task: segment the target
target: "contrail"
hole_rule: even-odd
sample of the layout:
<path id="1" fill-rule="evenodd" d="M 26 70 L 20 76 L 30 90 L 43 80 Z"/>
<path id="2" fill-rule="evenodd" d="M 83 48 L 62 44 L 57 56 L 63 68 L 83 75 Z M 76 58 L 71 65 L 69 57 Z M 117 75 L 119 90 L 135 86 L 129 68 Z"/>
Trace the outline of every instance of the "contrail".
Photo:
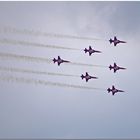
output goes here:
<path id="1" fill-rule="evenodd" d="M 1 53 L 0 51 L 0 57 L 5 58 L 15 59 L 28 61 L 35 62 L 42 62 L 51 63 L 52 61 L 53 60 L 45 58 L 35 57 L 27 56 L 14 54 L 8 53 Z"/>
<path id="2" fill-rule="evenodd" d="M 54 73 L 50 72 L 38 71 L 26 69 L 17 68 L 5 67 L 0 66 L 0 71 L 6 71 L 13 72 L 26 73 L 39 74 L 37 75 L 41 74 L 39 75 L 45 75 L 58 76 L 64 76 L 75 77 L 79 77 L 81 76 L 68 74 Z"/>
<path id="3" fill-rule="evenodd" d="M 27 35 L 40 36 L 49 37 L 62 38 L 73 39 L 88 40 L 102 40 L 100 39 L 89 37 L 83 37 L 79 36 L 69 35 L 60 34 L 50 33 L 39 31 L 30 30 L 26 29 L 19 29 L 11 27 L 4 27 L 0 29 L 1 32 L 8 33 L 12 33 L 23 34 Z"/>
<path id="4" fill-rule="evenodd" d="M 21 55 L 14 54 L 8 53 L 1 53 L 0 51 L 0 57 L 4 58 L 8 58 L 22 60 L 34 62 L 42 62 L 51 63 L 52 61 L 52 59 L 38 57 L 34 57 Z M 108 66 L 99 65 L 87 64 L 81 63 L 69 62 L 68 64 L 67 62 L 67 66 L 69 64 L 78 66 L 82 66 L 97 67 L 103 67 L 107 68 Z"/>
<path id="5" fill-rule="evenodd" d="M 27 46 L 38 47 L 49 48 L 58 49 L 73 50 L 79 50 L 81 49 L 71 48 L 61 46 L 51 45 L 47 45 L 39 43 L 35 43 L 26 41 L 14 40 L 3 38 L 5 39 L 0 39 L 0 43 L 3 44 L 11 44 L 16 45 Z"/>
<path id="6" fill-rule="evenodd" d="M 80 63 L 71 62 L 66 64 L 70 64 L 75 65 L 84 66 L 95 67 L 99 67 L 106 68 L 109 66 L 98 65 L 88 64 L 81 63 Z"/>
<path id="7" fill-rule="evenodd" d="M 33 79 L 27 79 L 23 77 L 19 77 L 9 76 L 0 76 L 0 80 L 4 81 L 13 82 L 20 83 L 33 84 L 37 85 L 52 86 L 62 87 L 73 88 L 83 89 L 98 90 L 106 90 L 102 88 L 87 87 L 87 86 L 74 85 L 61 83 L 57 83 L 48 81 Z"/>

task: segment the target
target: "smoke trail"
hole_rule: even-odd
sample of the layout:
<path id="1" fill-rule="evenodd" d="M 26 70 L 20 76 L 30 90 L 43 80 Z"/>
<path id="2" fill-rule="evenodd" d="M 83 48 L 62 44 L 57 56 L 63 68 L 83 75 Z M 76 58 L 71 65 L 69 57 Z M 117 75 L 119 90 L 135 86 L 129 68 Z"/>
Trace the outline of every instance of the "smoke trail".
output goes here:
<path id="1" fill-rule="evenodd" d="M 89 64 L 79 63 L 71 62 L 67 64 L 77 65 L 82 66 L 84 66 L 95 67 L 99 67 L 106 68 L 108 66 L 98 65 Z"/>
<path id="2" fill-rule="evenodd" d="M 15 59 L 28 61 L 35 62 L 45 62 L 50 63 L 53 61 L 50 59 L 37 57 L 33 57 L 29 56 L 19 55 L 7 53 L 1 53 L 0 51 L 0 57 L 5 58 Z"/>
<path id="3" fill-rule="evenodd" d="M 34 79 L 28 79 L 21 77 L 6 76 L 0 76 L 0 80 L 5 81 L 11 82 L 24 83 L 29 84 L 33 84 L 38 85 L 36 84 L 47 86 L 54 86 L 61 87 L 76 88 L 83 89 L 98 90 L 105 90 L 101 88 L 87 87 L 88 86 L 73 85 L 69 84 L 57 83 L 47 81 Z"/>
<path id="4" fill-rule="evenodd" d="M 50 33 L 38 31 L 23 29 L 22 30 L 20 29 L 9 27 L 3 27 L 5 28 L 1 28 L 0 31 L 6 33 L 8 32 L 9 33 L 26 34 L 25 35 L 41 36 L 49 37 L 62 38 L 73 39 L 88 40 L 102 40 L 100 39 L 89 37 L 84 37 L 78 36 L 59 34 Z"/>
<path id="5" fill-rule="evenodd" d="M 52 61 L 52 60 L 47 58 L 33 57 L 29 56 L 19 55 L 7 53 L 1 53 L 0 51 L 0 57 L 5 58 L 11 58 L 15 59 L 28 61 L 37 62 L 44 62 L 51 63 Z M 98 65 L 88 64 L 80 63 L 70 62 L 65 64 L 70 64 L 79 66 L 83 66 L 96 67 L 104 67 L 105 68 L 109 66 Z"/>
<path id="6" fill-rule="evenodd" d="M 65 74 L 56 73 L 48 72 L 38 71 L 26 69 L 13 68 L 5 67 L 1 67 L 0 65 L 0 70 L 3 71 L 15 72 L 24 73 L 29 73 L 36 74 L 45 75 L 58 76 L 66 76 L 77 77 L 81 77 L 77 75 Z"/>
<path id="7" fill-rule="evenodd" d="M 54 73 L 49 72 L 49 73 L 46 74 L 50 75 L 59 76 L 63 76 L 76 77 L 81 77 L 78 75 L 66 74 Z"/>
<path id="8" fill-rule="evenodd" d="M 48 45 L 37 43 L 30 42 L 24 41 L 15 40 L 7 39 L 3 38 L 5 39 L 0 39 L 0 43 L 4 44 L 8 44 L 19 45 L 23 46 L 27 45 L 25 46 L 39 47 L 50 48 L 59 49 L 74 50 L 79 50 L 81 49 L 71 48 L 60 46 L 52 45 Z"/>

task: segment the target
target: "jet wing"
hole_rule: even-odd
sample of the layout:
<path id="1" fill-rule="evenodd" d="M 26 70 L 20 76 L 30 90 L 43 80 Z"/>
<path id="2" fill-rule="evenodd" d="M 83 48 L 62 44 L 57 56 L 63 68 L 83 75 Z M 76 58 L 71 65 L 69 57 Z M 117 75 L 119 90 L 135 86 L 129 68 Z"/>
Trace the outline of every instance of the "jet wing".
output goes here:
<path id="1" fill-rule="evenodd" d="M 88 73 L 86 71 L 86 76 L 88 76 Z"/>
<path id="2" fill-rule="evenodd" d="M 117 39 L 116 35 L 114 38 L 114 41 L 118 40 Z"/>
<path id="3" fill-rule="evenodd" d="M 60 64 L 62 63 L 58 62 L 58 66 L 60 66 Z"/>
<path id="4" fill-rule="evenodd" d="M 92 50 L 91 46 L 89 46 L 89 50 Z"/>
<path id="5" fill-rule="evenodd" d="M 118 70 L 114 69 L 114 73 L 116 73 L 116 71 Z"/>
<path id="6" fill-rule="evenodd" d="M 89 56 L 91 56 L 91 54 L 93 53 L 89 52 Z"/>
<path id="7" fill-rule="evenodd" d="M 58 60 L 61 59 L 59 55 L 58 57 Z"/>
<path id="8" fill-rule="evenodd" d="M 115 62 L 114 65 L 115 68 L 117 66 Z"/>
<path id="9" fill-rule="evenodd" d="M 112 89 L 113 91 L 115 88 L 113 84 Z"/>
<path id="10" fill-rule="evenodd" d="M 114 42 L 114 46 L 118 45 L 116 44 L 118 43 Z"/>
<path id="11" fill-rule="evenodd" d="M 112 92 L 112 95 L 115 95 L 115 92 Z"/>

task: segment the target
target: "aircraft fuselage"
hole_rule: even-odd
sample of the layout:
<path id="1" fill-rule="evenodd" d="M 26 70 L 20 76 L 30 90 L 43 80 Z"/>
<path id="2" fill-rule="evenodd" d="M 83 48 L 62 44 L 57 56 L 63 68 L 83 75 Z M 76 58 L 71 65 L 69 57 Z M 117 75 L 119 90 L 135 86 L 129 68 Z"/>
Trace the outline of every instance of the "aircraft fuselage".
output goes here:
<path id="1" fill-rule="evenodd" d="M 95 50 L 90 47 L 88 48 L 90 49 L 85 48 L 84 50 L 86 54 L 88 52 L 90 56 L 91 54 L 96 52 L 97 53 L 101 53 L 101 51 L 99 51 Z"/>
<path id="2" fill-rule="evenodd" d="M 89 79 L 97 79 L 97 77 L 91 76 L 87 74 L 84 76 L 82 73 L 81 78 L 83 79 L 84 77 L 87 83 Z"/>
<path id="3" fill-rule="evenodd" d="M 113 69 L 114 70 L 114 74 L 117 70 L 121 69 L 125 69 L 127 68 L 120 67 L 116 65 L 112 66 L 111 65 L 109 66 L 110 70 Z"/>

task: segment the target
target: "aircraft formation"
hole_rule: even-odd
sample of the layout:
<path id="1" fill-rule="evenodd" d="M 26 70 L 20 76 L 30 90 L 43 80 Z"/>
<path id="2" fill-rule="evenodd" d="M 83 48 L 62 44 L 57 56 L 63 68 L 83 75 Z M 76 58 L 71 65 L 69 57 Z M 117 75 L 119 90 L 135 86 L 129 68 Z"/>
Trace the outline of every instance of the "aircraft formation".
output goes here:
<path id="1" fill-rule="evenodd" d="M 94 50 L 90 45 L 88 49 L 86 47 L 84 50 L 85 53 L 89 53 L 89 57 L 90 56 L 95 53 L 102 53 L 102 52 L 98 50 Z M 58 58 L 54 58 L 53 61 L 53 62 L 58 64 L 59 67 L 61 63 L 70 63 L 70 61 L 68 60 L 61 59 L 61 58 L 59 55 Z M 111 64 L 109 67 L 110 70 L 114 69 L 113 70 L 115 74 L 118 70 L 125 70 L 126 68 L 118 66 L 115 62 L 113 66 Z M 88 74 L 88 73 L 87 71 L 85 75 L 82 74 L 81 76 L 82 80 L 85 79 L 87 83 L 90 79 L 98 79 L 98 77 L 92 76 Z M 118 92 L 125 92 L 122 90 L 116 89 L 114 85 L 112 85 L 112 89 L 110 88 L 107 89 L 108 93 L 112 92 L 112 95 L 114 95 Z M 114 40 L 112 39 L 109 40 L 110 44 L 113 43 L 114 43 L 114 47 L 115 46 L 120 43 L 127 43 L 124 41 L 118 40 L 116 36 L 114 36 Z"/>
<path id="2" fill-rule="evenodd" d="M 117 65 L 115 61 L 113 65 L 105 66 L 99 65 L 87 64 L 72 62 L 69 60 L 62 59 L 60 56 L 56 56 L 58 57 L 52 59 L 39 57 L 20 55 L 8 53 L 4 53 L 0 52 L 0 57 L 27 61 L 35 62 L 56 63 L 59 67 L 63 64 L 61 63 L 69 63 L 73 65 L 87 66 L 91 66 L 91 67 L 95 66 L 100 67 L 106 67 L 110 69 L 108 70 L 113 70 L 114 74 L 115 73 L 119 70 L 125 70 L 126 68 Z M 112 84 L 112 88 L 108 88 L 106 89 L 90 87 L 75 85 L 68 84 L 62 83 L 55 83 L 48 81 L 39 80 L 35 79 L 24 79 L 24 77 L 20 78 L 14 77 L 1 77 L 0 75 L 0 79 L 4 80 L 20 82 L 25 82 L 29 83 L 31 82 L 35 84 L 37 83 L 39 84 L 46 85 L 50 85 L 62 87 L 70 87 L 77 88 L 90 89 L 107 90 L 108 93 L 112 93 L 112 95 L 114 95 L 119 92 L 123 92 L 125 91 L 115 88 L 114 84 L 113 86 Z M 71 39 L 93 40 L 101 40 L 103 39 L 99 39 L 90 37 L 83 37 L 70 35 L 52 34 L 45 32 L 38 32 L 31 30 L 22 30 L 15 28 L 4 27 L 2 31 L 5 33 L 11 33 L 37 36 L 52 37 Z M 79 75 L 67 74 L 55 73 L 43 71 L 39 71 L 26 69 L 12 68 L 0 67 L 0 70 L 3 71 L 17 72 L 24 73 L 41 74 L 57 76 L 66 76 L 79 77 L 87 82 L 90 80 L 96 80 L 99 78 L 95 75 L 90 75 L 87 71 L 83 74 Z M 70 46 L 70 48 L 62 46 L 53 45 L 49 45 L 38 43 L 33 42 L 23 41 L 9 39 L 3 38 L 5 39 L 0 39 L 0 43 L 3 44 L 17 45 L 24 46 L 38 47 L 47 48 L 59 49 L 72 50 L 80 50 L 82 49 L 71 48 Z M 89 55 L 90 56 L 96 54 L 100 54 L 103 52 L 101 51 L 96 49 L 90 46 L 87 48 L 83 49 L 83 51 L 84 53 Z M 121 43 L 126 43 L 126 41 L 119 40 L 115 35 L 114 38 L 115 39 L 109 39 L 110 44 L 112 44 L 115 46 L 114 47 Z"/>

